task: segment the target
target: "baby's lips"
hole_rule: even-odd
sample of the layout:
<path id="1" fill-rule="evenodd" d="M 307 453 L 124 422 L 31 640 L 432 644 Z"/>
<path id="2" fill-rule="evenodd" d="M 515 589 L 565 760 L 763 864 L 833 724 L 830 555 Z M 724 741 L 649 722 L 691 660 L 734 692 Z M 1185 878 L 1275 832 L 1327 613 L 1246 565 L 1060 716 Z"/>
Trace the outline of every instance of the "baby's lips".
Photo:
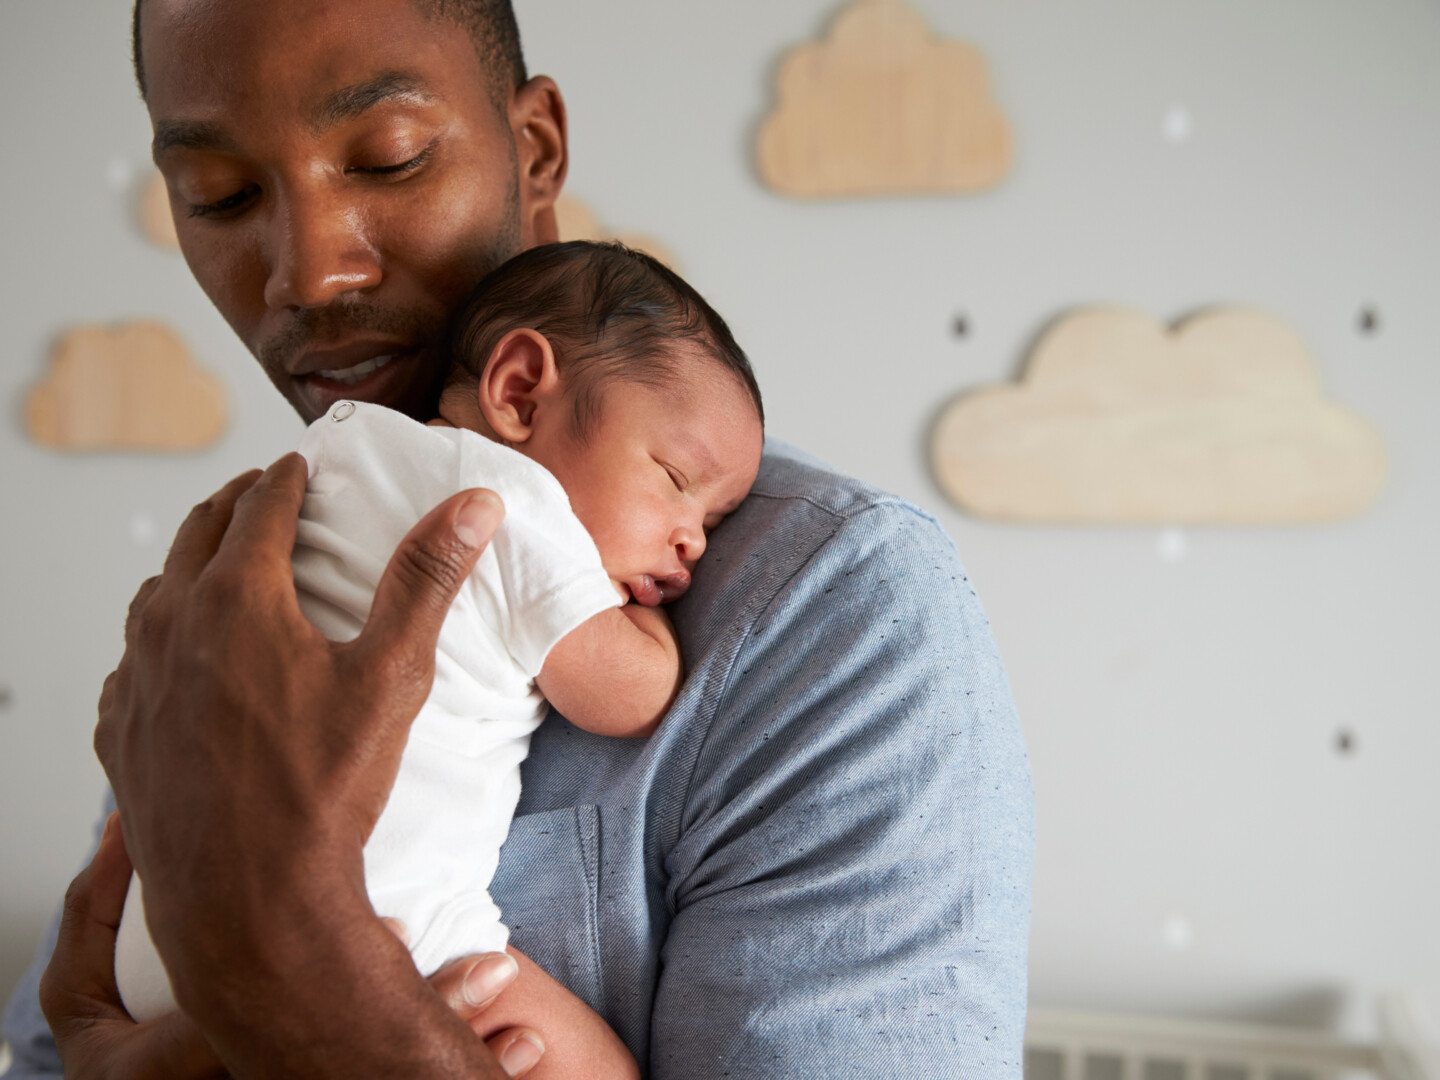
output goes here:
<path id="1" fill-rule="evenodd" d="M 660 603 L 668 603 L 677 599 L 687 591 L 691 583 L 691 577 L 689 573 L 684 571 L 655 580 L 661 595 Z"/>
<path id="2" fill-rule="evenodd" d="M 653 607 L 676 600 L 688 590 L 691 580 L 689 572 L 682 571 L 678 573 L 657 578 L 650 575 L 644 575 L 626 584 L 632 599 L 643 606 Z"/>
<path id="3" fill-rule="evenodd" d="M 626 583 L 633 601 L 643 606 L 650 607 L 658 606 L 662 601 L 662 592 L 655 579 L 647 575 L 643 575 L 637 579 Z"/>

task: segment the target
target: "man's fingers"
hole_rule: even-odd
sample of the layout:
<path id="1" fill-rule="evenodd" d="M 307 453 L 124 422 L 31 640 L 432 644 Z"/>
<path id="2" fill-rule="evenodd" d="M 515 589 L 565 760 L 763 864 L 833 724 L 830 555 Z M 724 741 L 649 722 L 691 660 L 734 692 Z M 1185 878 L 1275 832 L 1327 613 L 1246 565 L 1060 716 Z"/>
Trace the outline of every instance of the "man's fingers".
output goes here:
<path id="1" fill-rule="evenodd" d="M 145 580 L 138 589 L 128 608 L 125 623 L 125 639 L 128 644 L 133 638 L 144 612 L 146 606 L 160 585 L 162 579 L 158 576 L 154 576 Z"/>
<path id="2" fill-rule="evenodd" d="M 113 930 L 120 928 L 120 917 L 125 909 L 125 894 L 130 888 L 131 865 L 120 823 L 120 814 L 111 814 L 105 820 L 105 827 L 99 836 L 99 845 L 91 862 L 71 886 L 77 907 L 85 912 L 85 918 Z M 71 907 L 71 896 L 65 896 L 65 907 Z M 85 883 L 79 892 L 75 890 L 83 878 Z"/>
<path id="3" fill-rule="evenodd" d="M 539 1034 L 530 1029 L 512 1028 L 491 1037 L 485 1043 L 509 1076 L 520 1077 L 532 1070 L 545 1052 L 545 1046 Z"/>
<path id="4" fill-rule="evenodd" d="M 442 968 L 428 978 L 431 986 L 454 1012 L 468 1023 L 478 1017 L 519 975 L 519 964 L 507 953 L 501 952 L 460 959 Z"/>
<path id="5" fill-rule="evenodd" d="M 112 814 L 106 823 L 98 850 L 88 866 L 74 879 L 65 896 L 58 940 L 39 989 L 42 1008 L 52 1028 L 125 1015 L 119 1006 L 113 971 L 115 940 L 132 871 L 122 840 L 118 814 Z"/>
<path id="6" fill-rule="evenodd" d="M 289 453 L 280 458 L 255 480 L 237 499 L 226 530 L 209 565 L 212 571 L 237 563 L 248 566 L 268 562 L 277 568 L 283 567 L 285 585 L 292 583 L 290 561 L 301 504 L 304 499 L 308 469 L 305 459 L 297 453 Z M 262 584 L 251 571 L 245 576 L 248 585 Z"/>
<path id="7" fill-rule="evenodd" d="M 259 469 L 249 471 L 233 479 L 212 496 L 195 506 L 182 524 L 172 544 L 164 566 L 164 573 L 167 577 L 194 580 L 213 557 L 230 524 L 236 502 L 263 475 Z"/>
<path id="8" fill-rule="evenodd" d="M 433 670 L 433 654 L 443 621 L 455 596 L 504 518 L 504 506 L 495 493 L 479 489 L 456 494 L 435 508 L 415 526 L 396 549 L 379 584 L 366 627 L 353 646 L 367 666 L 377 663 L 404 665 L 402 670 L 427 673 Z"/>

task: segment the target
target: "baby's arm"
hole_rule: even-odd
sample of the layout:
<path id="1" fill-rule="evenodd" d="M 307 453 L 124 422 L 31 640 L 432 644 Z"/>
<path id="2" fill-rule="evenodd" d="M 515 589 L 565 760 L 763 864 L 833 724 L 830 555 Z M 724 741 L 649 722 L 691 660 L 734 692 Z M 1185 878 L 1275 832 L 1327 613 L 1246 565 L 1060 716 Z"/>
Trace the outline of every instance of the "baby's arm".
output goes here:
<path id="1" fill-rule="evenodd" d="M 681 659 L 673 625 L 662 609 L 630 603 L 621 608 L 606 610 L 587 620 L 557 643 L 550 652 L 536 681 L 541 692 L 567 719 L 584 730 L 608 736 L 639 737 L 651 735 L 677 695 L 682 676 Z"/>

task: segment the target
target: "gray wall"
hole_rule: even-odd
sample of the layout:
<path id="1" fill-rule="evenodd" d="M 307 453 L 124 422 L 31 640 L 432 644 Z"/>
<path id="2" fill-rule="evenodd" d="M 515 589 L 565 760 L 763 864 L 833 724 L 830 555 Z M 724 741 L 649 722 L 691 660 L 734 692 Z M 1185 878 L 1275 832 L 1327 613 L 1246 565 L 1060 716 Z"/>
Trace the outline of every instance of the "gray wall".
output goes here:
<path id="1" fill-rule="evenodd" d="M 817 205 L 780 200 L 757 185 L 747 153 L 781 53 L 824 27 L 830 0 L 724 2 L 519 0 L 532 67 L 558 77 L 572 107 L 572 187 L 612 226 L 661 236 L 753 353 L 774 433 L 938 513 L 980 586 L 1010 670 L 1032 753 L 1040 818 L 1031 992 L 1036 1002 L 1361 1023 L 1369 992 L 1395 986 L 1419 991 L 1439 1008 L 1440 679 L 1434 675 L 1440 588 L 1431 550 L 1440 520 L 1440 386 L 1435 319 L 1440 286 L 1440 15 L 1425 0 L 917 0 L 940 30 L 981 44 L 1017 136 L 1017 167 L 1006 186 L 982 197 Z M 122 172 L 144 167 L 149 128 L 129 81 L 125 0 L 7 0 L 0 8 L 0 237 L 0 342 L 5 420 L 0 426 L 0 680 L 14 695 L 0 720 L 0 992 L 11 986 L 85 848 L 103 782 L 88 745 L 99 685 L 118 656 L 124 606 L 190 504 L 229 476 L 290 447 L 300 430 L 174 257 L 148 248 L 130 230 Z M 1161 559 L 1158 530 L 1025 530 L 970 521 L 946 506 L 927 477 L 922 438 L 939 405 L 960 389 L 1012 376 L 1034 334 L 1060 310 L 1094 300 L 1132 304 L 1166 319 L 1224 300 L 1260 305 L 1285 319 L 1310 343 L 1331 396 L 1373 420 L 1390 440 L 1395 477 L 1379 504 L 1361 520 L 1324 528 L 1190 532 L 1183 560 Z M 69 321 L 137 316 L 169 318 L 234 391 L 234 427 L 216 451 L 188 458 L 61 458 L 26 443 L 18 410 L 53 335 Z M 1194 116 L 1194 137 L 1179 145 L 1162 139 L 1162 116 L 1177 104 Z M 1356 332 L 1363 305 L 1380 311 L 1379 334 Z M 1339 729 L 1354 731 L 1356 753 L 1335 752 Z M 963 311 L 974 331 L 961 341 L 949 329 Z"/>

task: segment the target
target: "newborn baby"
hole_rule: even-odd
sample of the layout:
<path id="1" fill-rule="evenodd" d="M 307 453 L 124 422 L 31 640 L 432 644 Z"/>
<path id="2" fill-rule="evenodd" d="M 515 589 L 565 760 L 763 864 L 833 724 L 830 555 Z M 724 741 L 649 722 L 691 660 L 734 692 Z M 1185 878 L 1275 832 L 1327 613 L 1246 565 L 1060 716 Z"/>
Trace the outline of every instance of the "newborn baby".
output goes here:
<path id="1" fill-rule="evenodd" d="M 309 428 L 300 447 L 311 469 L 292 562 L 301 608 L 332 641 L 357 637 L 391 553 L 411 526 L 431 508 L 458 490 L 487 486 L 505 501 L 505 520 L 452 607 L 439 639 L 434 687 L 413 726 L 391 797 L 364 850 L 367 886 L 375 912 L 404 925 L 415 964 L 427 975 L 459 956 L 503 950 L 509 935 L 487 890 L 520 793 L 520 765 L 548 702 L 579 728 L 607 736 L 646 736 L 656 728 L 678 690 L 683 672 L 673 628 L 660 605 L 685 593 L 710 531 L 745 498 L 757 474 L 764 435 L 760 394 L 748 362 L 719 315 L 683 280 L 650 257 L 616 245 L 574 243 L 531 249 L 483 280 L 455 325 L 452 368 L 435 419 L 425 426 L 381 406 L 341 400 Z M 133 879 L 115 951 L 117 982 L 130 1015 L 142 1021 L 175 1009 L 167 979 L 144 927 L 139 882 Z"/>

